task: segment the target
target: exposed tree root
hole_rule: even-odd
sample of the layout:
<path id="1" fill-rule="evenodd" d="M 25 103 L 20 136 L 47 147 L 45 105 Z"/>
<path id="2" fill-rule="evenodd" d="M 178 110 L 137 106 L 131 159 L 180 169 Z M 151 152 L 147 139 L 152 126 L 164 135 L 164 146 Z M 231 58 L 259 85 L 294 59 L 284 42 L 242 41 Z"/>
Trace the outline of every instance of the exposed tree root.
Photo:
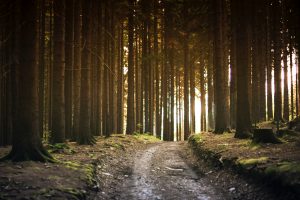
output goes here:
<path id="1" fill-rule="evenodd" d="M 8 155 L 0 159 L 0 161 L 6 161 L 10 160 L 14 162 L 30 161 L 49 162 L 56 162 L 56 160 L 42 147 L 39 148 L 35 147 L 30 147 L 32 148 L 25 149 L 13 148 Z"/>

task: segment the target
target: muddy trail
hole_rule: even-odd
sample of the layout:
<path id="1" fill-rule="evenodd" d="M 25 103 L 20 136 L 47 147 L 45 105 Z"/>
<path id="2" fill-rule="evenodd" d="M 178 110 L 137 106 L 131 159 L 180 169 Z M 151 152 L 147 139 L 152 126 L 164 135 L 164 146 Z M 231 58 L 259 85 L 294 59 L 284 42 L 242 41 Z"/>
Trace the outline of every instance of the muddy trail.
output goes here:
<path id="1" fill-rule="evenodd" d="M 130 178 L 123 183 L 123 191 L 121 197 L 123 199 L 222 199 L 220 193 L 213 188 L 205 178 L 199 178 L 197 174 L 189 167 L 182 157 L 180 153 L 182 149 L 179 143 L 164 143 L 153 146 L 141 153 L 136 157 L 132 174 Z"/>
<path id="2" fill-rule="evenodd" d="M 169 200 L 196 199 L 200 199 L 204 200 L 209 199 L 215 200 L 222 199 L 275 199 L 270 192 L 266 191 L 261 187 L 247 181 L 233 173 L 218 169 L 213 168 L 203 161 L 195 160 L 195 158 L 189 150 L 188 145 L 184 142 L 164 142 L 151 145 L 145 150 L 137 152 L 136 154 L 128 164 L 133 166 L 127 166 L 127 171 L 123 171 L 122 177 L 115 185 L 110 187 L 109 191 L 104 191 L 111 194 L 104 199 L 164 199 Z"/>

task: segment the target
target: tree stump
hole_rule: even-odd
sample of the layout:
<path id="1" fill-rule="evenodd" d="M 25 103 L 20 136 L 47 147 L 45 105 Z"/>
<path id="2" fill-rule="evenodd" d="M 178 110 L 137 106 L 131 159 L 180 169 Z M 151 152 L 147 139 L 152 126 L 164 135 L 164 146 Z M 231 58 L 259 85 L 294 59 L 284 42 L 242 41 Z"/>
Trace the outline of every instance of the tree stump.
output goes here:
<path id="1" fill-rule="evenodd" d="M 277 144 L 282 143 L 275 135 L 273 132 L 273 131 L 274 130 L 265 128 L 263 129 L 254 129 L 253 136 L 253 142 L 260 143 L 270 143 Z"/>
<path id="2" fill-rule="evenodd" d="M 300 131 L 300 117 L 296 117 L 296 118 L 288 122 L 288 129 L 298 131 Z"/>

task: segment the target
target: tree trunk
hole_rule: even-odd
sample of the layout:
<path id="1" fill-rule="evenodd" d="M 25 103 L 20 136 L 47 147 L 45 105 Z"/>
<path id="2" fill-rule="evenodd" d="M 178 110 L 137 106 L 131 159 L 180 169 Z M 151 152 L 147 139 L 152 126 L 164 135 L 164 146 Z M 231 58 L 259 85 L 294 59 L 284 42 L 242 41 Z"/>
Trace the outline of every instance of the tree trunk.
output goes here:
<path id="1" fill-rule="evenodd" d="M 124 87 L 123 80 L 124 82 L 123 69 L 123 64 L 124 66 L 123 57 L 124 54 L 123 49 L 123 33 L 124 35 L 123 30 L 124 27 L 122 22 L 119 28 L 118 45 L 118 96 L 117 101 L 118 107 L 117 118 L 118 116 L 117 125 L 117 133 L 119 134 L 123 134 L 123 121 L 124 113 L 123 109 L 124 109 L 123 105 L 124 103 L 123 99 L 124 93 Z"/>
<path id="2" fill-rule="evenodd" d="M 90 54 L 91 46 L 91 40 L 92 32 L 91 21 L 92 23 L 91 17 L 92 17 L 90 12 L 91 8 L 91 2 L 82 1 L 82 32 L 83 50 L 82 48 L 81 72 L 80 105 L 80 117 L 79 134 L 77 140 L 78 144 L 92 144 L 96 142 L 91 131 L 91 75 L 90 71 L 92 67 L 91 64 L 91 52 Z"/>
<path id="3" fill-rule="evenodd" d="M 134 40 L 133 17 L 133 9 L 129 9 L 128 22 L 128 88 L 127 107 L 127 123 L 126 132 L 127 134 L 131 134 L 135 131 L 134 114 L 134 53 L 133 44 Z M 134 0 L 129 0 L 129 4 L 130 8 L 132 8 L 134 4 Z"/>
<path id="4" fill-rule="evenodd" d="M 54 41 L 53 62 L 53 91 L 52 96 L 53 94 L 52 101 L 53 99 L 52 108 L 52 130 L 50 139 L 51 143 L 61 143 L 65 142 L 65 82 L 65 24 L 65 0 L 54 0 L 53 4 L 54 8 L 54 28 L 53 37 Z"/>
<path id="5" fill-rule="evenodd" d="M 65 69 L 65 127 L 66 137 L 68 138 L 72 138 L 71 134 L 72 132 L 72 109 L 73 105 L 72 92 L 72 84 L 73 80 L 72 79 L 73 75 L 74 55 L 74 18 L 73 20 L 74 12 L 74 1 L 72 0 L 67 0 L 66 3 L 66 15 L 65 32 L 66 30 L 65 37 L 65 60 L 66 64 Z"/>
<path id="6" fill-rule="evenodd" d="M 189 64 L 190 66 L 189 57 L 188 37 L 190 37 L 187 34 L 184 37 L 183 45 L 184 57 L 184 140 L 187 140 L 191 133 L 190 130 L 190 116 L 189 118 L 190 112 L 189 108 L 190 103 L 189 98 L 190 93 L 189 90 L 190 69 Z"/>
<path id="7" fill-rule="evenodd" d="M 191 64 L 195 62 L 191 62 L 190 69 L 190 111 L 191 115 L 190 124 L 190 130 L 191 134 L 194 134 L 195 132 L 195 114 L 195 66 Z M 204 74 L 204 70 L 200 70 L 200 73 Z M 202 86 L 201 84 L 201 87 L 204 87 L 204 85 Z M 202 99 L 202 95 L 201 93 L 201 97 Z M 202 109 L 201 112 L 202 114 Z"/>
<path id="8" fill-rule="evenodd" d="M 214 59 L 213 57 L 214 69 L 214 86 L 215 114 L 215 129 L 214 133 L 221 134 L 227 130 L 226 115 L 226 110 L 224 105 L 226 104 L 226 95 L 224 89 L 225 81 L 224 66 L 222 66 L 223 60 L 223 51 L 222 28 L 222 6 L 224 5 L 224 1 L 222 0 L 214 0 L 214 6 L 215 12 L 213 21 L 214 23 L 214 38 L 213 51 Z"/>
<path id="9" fill-rule="evenodd" d="M 273 15 L 274 23 L 273 21 L 274 27 L 273 33 L 274 35 L 274 76 L 275 88 L 274 92 L 275 98 L 275 103 L 274 108 L 275 106 L 275 112 L 274 116 L 277 123 L 282 120 L 282 102 L 281 81 L 281 35 L 280 30 L 281 32 L 280 26 L 281 14 L 279 2 L 275 0 L 273 5 Z"/>
<path id="10" fill-rule="evenodd" d="M 154 18 L 154 29 L 153 27 L 154 35 L 154 54 L 155 58 L 154 58 L 155 78 L 155 129 L 156 137 L 161 138 L 161 118 L 160 95 L 161 95 L 160 90 L 160 70 L 159 65 L 158 38 L 158 19 L 157 15 L 158 11 L 158 0 L 155 0 L 154 3 L 154 13 L 155 11 Z"/>
<path id="11" fill-rule="evenodd" d="M 40 3 L 39 7 L 40 9 L 40 37 L 39 56 L 39 67 L 40 71 L 39 76 L 39 109 L 40 113 L 39 114 L 40 118 L 40 122 L 39 123 L 40 127 L 39 131 L 41 135 L 41 137 L 43 137 L 44 129 L 44 118 L 45 108 L 44 103 L 45 95 L 45 91 L 44 87 L 45 83 L 45 58 L 44 60 L 45 52 L 45 11 L 46 13 L 45 4 L 45 0 L 41 0 Z"/>
<path id="12" fill-rule="evenodd" d="M 73 127 L 73 138 L 71 139 L 75 140 L 79 137 L 80 111 L 80 98 L 81 78 L 81 26 L 82 22 L 81 13 L 82 4 L 81 0 L 80 0 L 75 4 L 74 5 L 74 74 L 73 83 L 74 89 L 73 94 L 74 92 L 74 100 L 73 98 L 74 106 Z"/>
<path id="13" fill-rule="evenodd" d="M 249 69 L 248 62 L 248 50 L 249 46 L 247 37 L 248 35 L 246 25 L 247 24 L 245 20 L 247 17 L 245 12 L 247 7 L 246 0 L 232 0 L 233 8 L 232 12 L 234 16 L 238 16 L 236 19 L 236 23 L 232 23 L 232 28 L 236 34 L 236 53 L 237 75 L 237 114 L 236 129 L 235 138 L 245 138 L 249 136 L 249 132 L 251 128 L 250 115 L 249 105 L 248 90 L 248 67 Z"/>
<path id="14" fill-rule="evenodd" d="M 284 77 L 284 95 L 283 102 L 283 118 L 285 121 L 289 121 L 289 98 L 288 79 L 288 60 L 287 62 L 288 56 L 288 49 L 287 51 L 288 45 L 288 39 L 287 20 L 287 11 L 286 4 L 285 0 L 282 4 L 282 30 L 283 28 L 282 33 L 283 38 L 282 39 L 283 59 Z"/>
<path id="15" fill-rule="evenodd" d="M 237 68 L 236 61 L 236 36 L 237 38 L 235 31 L 231 27 L 231 33 L 230 52 L 230 67 L 231 71 L 230 78 L 231 76 L 230 83 L 230 124 L 231 128 L 235 129 L 236 127 L 236 103 L 236 97 L 237 99 L 236 92 L 237 92 L 236 89 L 237 85 L 236 84 L 236 72 Z M 232 2 L 230 3 L 231 9 L 231 16 L 230 18 L 232 26 L 233 27 L 234 24 L 236 24 L 237 17 L 232 13 L 234 9 L 234 7 L 233 9 L 234 3 Z"/>
<path id="16" fill-rule="evenodd" d="M 39 72 L 38 61 L 38 49 L 39 45 L 38 40 L 38 18 L 37 1 L 33 0 L 21 0 L 16 4 L 20 6 L 20 18 L 23 22 L 20 28 L 18 36 L 20 39 L 19 63 L 17 67 L 18 75 L 18 103 L 16 109 L 16 121 L 14 121 L 13 139 L 12 150 L 7 156 L 1 159 L 2 160 L 9 159 L 13 161 L 23 161 L 27 160 L 40 161 L 53 161 L 51 155 L 43 148 L 39 132 L 39 104 L 38 91 L 39 83 L 38 76 Z"/>

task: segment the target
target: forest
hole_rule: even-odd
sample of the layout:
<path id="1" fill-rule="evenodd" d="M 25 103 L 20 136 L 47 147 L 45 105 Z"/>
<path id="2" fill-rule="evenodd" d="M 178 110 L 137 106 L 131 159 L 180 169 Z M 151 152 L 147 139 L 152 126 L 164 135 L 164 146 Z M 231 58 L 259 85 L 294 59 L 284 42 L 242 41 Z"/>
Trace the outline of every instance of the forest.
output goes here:
<path id="1" fill-rule="evenodd" d="M 100 163 L 106 161 L 115 169 L 108 156 L 120 161 L 132 157 L 133 188 L 128 196 L 105 196 L 105 199 L 230 199 L 234 197 L 207 192 L 206 198 L 193 188 L 191 194 L 171 195 L 174 189 L 165 189 L 168 196 L 160 195 L 155 187 L 136 181 L 136 174 L 144 174 L 142 160 L 152 159 L 147 153 L 165 155 L 157 165 L 172 157 L 172 150 L 189 160 L 188 150 L 201 161 L 192 162 L 204 169 L 203 156 L 215 151 L 216 156 L 211 156 L 210 163 L 215 157 L 225 170 L 236 164 L 224 164 L 226 159 L 244 167 L 242 173 L 249 174 L 249 167 L 258 168 L 257 174 L 266 173 L 265 178 L 250 188 L 257 196 L 249 195 L 243 199 L 274 199 L 265 188 L 262 193 L 258 188 L 266 182 L 273 182 L 269 188 L 282 188 L 279 197 L 283 199 L 297 199 L 300 195 L 300 77 L 299 58 L 300 36 L 300 16 L 298 0 L 0 0 L 0 199 L 13 199 L 17 196 L 6 196 L 8 168 L 21 165 L 26 172 L 43 165 L 69 167 L 71 161 L 85 162 L 91 151 L 107 153 L 92 161 Z M 163 168 L 176 173 L 190 172 L 190 164 L 185 164 L 178 168 L 167 165 Z M 105 188 L 101 181 L 108 178 L 94 168 L 92 175 Z M 94 199 L 86 194 L 75 194 L 76 199 Z M 185 181 L 187 174 L 171 183 L 176 187 L 181 184 L 180 178 Z M 278 175 L 272 164 L 285 169 Z M 142 185 L 150 191 L 144 193 L 139 191 L 138 185 Z M 237 186 L 232 186 L 224 193 L 235 193 Z M 233 195 L 239 200 L 244 193 L 240 191 Z M 139 161 L 136 152 L 145 152 Z M 81 166 L 93 166 L 98 164 L 85 163 Z M 114 194 L 125 192 L 109 189 Z M 79 154 L 80 159 L 68 156 Z M 20 176 L 20 181 L 31 182 Z M 209 174 L 208 179 L 217 181 Z M 74 197 L 62 196 L 67 200 Z M 234 175 L 227 175 L 229 180 Z"/>

